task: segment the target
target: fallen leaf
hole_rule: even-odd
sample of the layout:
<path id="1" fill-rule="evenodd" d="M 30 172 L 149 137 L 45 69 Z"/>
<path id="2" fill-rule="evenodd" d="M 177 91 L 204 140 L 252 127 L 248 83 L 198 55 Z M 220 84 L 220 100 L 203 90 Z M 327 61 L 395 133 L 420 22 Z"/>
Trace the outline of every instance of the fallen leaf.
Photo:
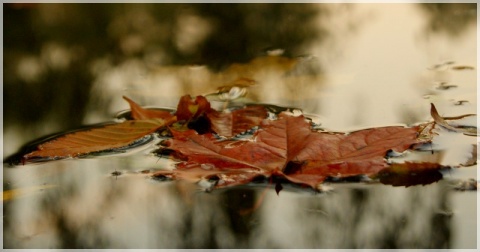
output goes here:
<path id="1" fill-rule="evenodd" d="M 207 117 L 210 121 L 212 130 L 221 136 L 229 137 L 237 135 L 250 129 L 255 126 L 258 126 L 268 115 L 267 110 L 262 106 L 247 106 L 247 107 L 229 112 L 220 112 L 213 110 L 206 114 Z"/>
<path id="2" fill-rule="evenodd" d="M 376 176 L 380 181 L 381 183 L 394 186 L 403 186 L 407 187 L 417 185 L 425 185 L 433 183 L 438 181 L 444 177 L 440 171 L 440 169 L 448 168 L 435 163 L 430 163 L 424 162 L 420 163 L 408 162 L 403 163 L 394 163 L 389 167 L 380 171 Z"/>
<path id="3" fill-rule="evenodd" d="M 264 175 L 260 170 L 252 168 L 225 168 L 219 169 L 213 168 L 209 168 L 204 165 L 196 163 L 184 163 L 178 167 L 175 171 L 164 170 L 158 171 L 152 174 L 152 177 L 156 178 L 161 177 L 177 180 L 185 180 L 194 183 L 203 179 L 207 180 L 211 180 L 214 188 L 218 188 L 239 185 L 247 184 L 253 181 L 257 177 Z"/>
<path id="4" fill-rule="evenodd" d="M 168 120 L 161 119 L 137 120 L 131 120 L 116 124 L 112 124 L 97 128 L 90 129 L 67 134 L 38 145 L 35 151 L 23 155 L 23 162 L 28 162 L 43 158 L 54 159 L 58 159 L 71 157 L 75 157 L 95 152 L 113 149 L 127 146 L 142 138 L 171 123 L 176 118 L 172 117 Z"/>
<path id="5" fill-rule="evenodd" d="M 167 120 L 171 119 L 173 116 L 170 112 L 166 111 L 150 109 L 147 109 L 143 108 L 132 100 L 125 96 L 123 96 L 123 100 L 124 99 L 129 103 L 131 110 L 131 117 L 135 120 L 143 120 L 148 119 L 159 118 Z"/>
<path id="6" fill-rule="evenodd" d="M 183 120 L 187 121 L 196 119 L 211 109 L 210 104 L 206 98 L 202 96 L 198 96 L 193 100 L 190 95 L 186 95 L 181 97 L 179 102 L 177 106 L 177 109 L 175 114 L 178 120 Z"/>
<path id="7" fill-rule="evenodd" d="M 474 128 L 467 128 L 455 127 L 447 123 L 445 119 L 439 115 L 437 110 L 433 103 L 431 103 L 431 109 L 430 113 L 436 124 L 440 125 L 442 127 L 451 131 L 463 133 L 463 134 L 473 136 L 477 136 L 477 131 L 476 127 Z M 459 119 L 464 117 L 474 115 L 472 114 L 462 116 L 458 117 L 451 117 L 448 119 Z"/>
<path id="8" fill-rule="evenodd" d="M 132 100 L 124 97 L 130 105 L 132 119 L 121 123 L 98 126 L 63 134 L 34 145 L 37 149 L 21 152 L 22 162 L 37 162 L 109 152 L 117 152 L 142 144 L 152 137 L 151 134 L 162 128 L 170 139 L 163 141 L 157 153 L 177 159 L 176 169 L 153 172 L 152 177 L 191 181 L 207 180 L 206 184 L 216 188 L 244 184 L 259 180 L 274 183 L 277 194 L 282 188 L 282 183 L 286 181 L 318 189 L 325 179 L 348 178 L 363 175 L 379 178 L 381 183 L 406 186 L 431 183 L 441 179 L 440 169 L 445 168 L 436 162 L 392 164 L 385 157 L 390 156 L 401 156 L 404 151 L 431 141 L 434 135 L 432 131 L 437 124 L 446 129 L 467 134 L 476 134 L 476 127 L 450 125 L 447 121 L 459 119 L 473 114 L 454 117 L 441 117 L 433 104 L 431 104 L 431 115 L 435 121 L 412 127 L 391 126 L 366 129 L 345 133 L 320 131 L 314 130 L 314 124 L 302 115 L 294 117 L 291 113 L 278 111 L 276 120 L 268 118 L 268 106 L 254 105 L 231 111 L 217 111 L 211 108 L 209 101 L 203 96 L 192 97 L 188 95 L 181 97 L 174 115 L 169 112 L 143 108 Z M 251 129 L 256 126 L 254 135 L 247 134 L 241 138 L 230 138 Z M 476 157 L 474 152 L 466 164 L 476 163 Z M 116 172 L 111 174 L 115 176 L 121 174 Z"/>
<path id="9" fill-rule="evenodd" d="M 280 113 L 278 120 L 264 120 L 252 140 L 238 141 L 219 141 L 211 134 L 198 135 L 194 130 L 173 133 L 174 138 L 165 141 L 165 145 L 170 149 L 175 151 L 175 157 L 184 161 L 177 165 L 177 169 L 169 172 L 173 174 L 180 174 L 185 170 L 199 167 L 203 164 L 208 164 L 208 177 L 217 172 L 223 175 L 238 171 L 246 174 L 245 181 L 251 180 L 259 175 L 283 177 L 293 182 L 307 185 L 316 188 L 327 176 L 349 176 L 363 174 L 373 174 L 387 167 L 384 157 L 388 150 L 400 152 L 408 149 L 411 145 L 419 142 L 417 136 L 419 127 L 388 127 L 368 129 L 345 134 L 335 134 L 312 131 L 309 124 L 302 115 L 297 117 L 284 113 Z M 218 187 L 233 183 L 229 182 L 223 184 L 219 182 Z M 198 179 L 202 176 L 202 172 L 196 175 Z"/>

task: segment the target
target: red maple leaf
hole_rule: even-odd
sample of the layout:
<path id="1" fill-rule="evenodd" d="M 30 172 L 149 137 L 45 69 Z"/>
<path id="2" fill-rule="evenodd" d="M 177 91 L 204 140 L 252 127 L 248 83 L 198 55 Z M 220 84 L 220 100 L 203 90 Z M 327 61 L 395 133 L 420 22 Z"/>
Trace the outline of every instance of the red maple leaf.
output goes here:
<path id="1" fill-rule="evenodd" d="M 194 170 L 197 178 L 215 176 L 219 177 L 218 187 L 241 183 L 247 183 L 259 175 L 282 177 L 296 183 L 304 184 L 315 188 L 320 183 L 328 176 L 349 176 L 363 174 L 374 174 L 388 166 L 384 159 L 386 152 L 390 150 L 401 152 L 407 149 L 413 144 L 420 142 L 417 138 L 419 127 L 385 127 L 362 130 L 347 134 L 339 133 L 316 132 L 311 129 L 310 125 L 303 116 L 295 117 L 282 112 L 277 120 L 263 120 L 252 140 L 240 141 L 220 141 L 211 134 L 200 135 L 192 130 L 181 132 L 173 132 L 174 138 L 166 141 L 165 145 L 175 152 L 174 156 L 182 160 L 177 166 L 177 170 L 157 172 L 154 176 L 161 176 L 170 175 L 176 178 L 181 177 Z"/>

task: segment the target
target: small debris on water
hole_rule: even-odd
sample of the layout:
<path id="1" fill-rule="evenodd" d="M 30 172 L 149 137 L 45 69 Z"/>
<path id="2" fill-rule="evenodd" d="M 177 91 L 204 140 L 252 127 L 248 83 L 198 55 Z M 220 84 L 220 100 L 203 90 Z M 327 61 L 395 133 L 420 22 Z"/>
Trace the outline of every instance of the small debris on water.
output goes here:
<path id="1" fill-rule="evenodd" d="M 454 187 L 455 190 L 462 191 L 476 191 L 477 189 L 478 182 L 475 179 L 471 178 L 470 179 L 462 181 L 459 181 Z"/>
<path id="2" fill-rule="evenodd" d="M 111 175 L 117 177 L 123 174 L 121 173 L 123 172 L 117 171 L 115 169 L 115 171 L 111 173 Z"/>
<path id="3" fill-rule="evenodd" d="M 458 86 L 456 85 L 447 85 L 447 82 L 440 82 L 438 86 L 437 85 L 436 89 L 441 90 L 447 90 L 451 88 L 455 88 Z"/>
<path id="4" fill-rule="evenodd" d="M 453 104 L 457 106 L 460 105 L 464 105 L 462 104 L 467 103 L 470 101 L 464 100 L 461 100 L 457 101 Z"/>
<path id="5" fill-rule="evenodd" d="M 450 68 L 453 70 L 474 70 L 475 68 L 471 66 L 454 66 Z"/>

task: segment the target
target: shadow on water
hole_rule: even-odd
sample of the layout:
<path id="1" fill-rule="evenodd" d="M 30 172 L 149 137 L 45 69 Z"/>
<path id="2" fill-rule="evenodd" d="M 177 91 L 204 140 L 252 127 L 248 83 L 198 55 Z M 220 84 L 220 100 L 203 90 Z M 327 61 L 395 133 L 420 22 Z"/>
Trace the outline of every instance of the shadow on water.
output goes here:
<path id="1" fill-rule="evenodd" d="M 470 97 L 464 98 L 463 93 L 472 94 L 469 83 L 476 83 L 468 71 L 453 72 L 441 63 L 447 60 L 468 61 L 470 53 L 462 53 L 461 40 L 472 35 L 471 26 L 476 24 L 476 4 L 418 4 L 394 6 L 395 11 L 385 5 L 338 4 L 36 4 L 11 3 L 3 5 L 4 23 L 4 101 L 4 157 L 13 154 L 25 143 L 52 133 L 79 128 L 83 125 L 111 121 L 113 114 L 128 107 L 120 96 L 126 95 L 145 105 L 173 107 L 182 94 L 204 94 L 239 77 L 249 77 L 260 82 L 248 96 L 249 102 L 261 102 L 275 105 L 300 107 L 307 112 L 325 115 L 324 127 L 380 123 L 412 123 L 425 120 L 422 108 L 418 103 L 426 93 L 453 115 L 472 113 L 471 108 L 477 104 Z M 472 194 L 455 192 L 445 179 L 426 186 L 397 187 L 356 183 L 331 183 L 332 192 L 318 194 L 290 188 L 277 195 L 273 188 L 249 186 L 205 192 L 194 185 L 181 182 L 154 181 L 140 171 L 172 167 L 170 163 L 142 150 L 134 154 L 90 159 L 68 160 L 3 169 L 3 189 L 15 196 L 3 202 L 3 248 L 352 248 L 474 248 L 476 240 L 476 198 Z M 451 90 L 436 90 L 431 81 L 457 81 Z M 418 50 L 383 62 L 397 51 L 402 52 L 405 43 Z M 470 99 L 470 103 L 455 107 L 449 99 L 454 99 Z M 370 33 L 385 36 L 368 46 Z M 438 71 L 422 72 L 433 64 L 440 65 Z M 376 93 L 362 93 L 371 88 L 384 90 Z M 412 83 L 414 92 L 400 90 Z M 373 100 L 385 102 L 384 107 L 372 104 Z M 399 29 L 398 23 L 415 31 Z M 418 43 L 418 33 L 427 38 Z M 392 120 L 392 111 L 402 111 Z M 371 87 L 369 81 L 382 84 Z M 428 51 L 431 44 L 438 50 Z M 387 102 L 399 100 L 400 105 Z"/>

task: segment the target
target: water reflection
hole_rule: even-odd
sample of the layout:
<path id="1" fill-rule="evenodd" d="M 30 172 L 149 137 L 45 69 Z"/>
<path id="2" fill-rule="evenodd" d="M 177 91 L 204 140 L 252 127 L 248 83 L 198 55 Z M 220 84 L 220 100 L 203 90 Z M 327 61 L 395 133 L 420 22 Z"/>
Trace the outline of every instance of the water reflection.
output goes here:
<path id="1" fill-rule="evenodd" d="M 6 4 L 4 10 L 4 65 L 4 155 L 12 155 L 23 143 L 50 133 L 77 128 L 81 125 L 111 120 L 115 113 L 129 106 L 120 98 L 125 94 L 143 105 L 174 107 L 182 94 L 206 94 L 241 77 L 254 79 L 259 85 L 250 89 L 246 100 L 301 108 L 307 113 L 317 114 L 322 127 L 338 130 L 384 125 L 416 123 L 429 120 L 429 103 L 433 102 L 446 116 L 476 113 L 476 71 L 457 71 L 454 66 L 476 67 L 476 6 L 457 4 L 422 5 L 418 4 L 300 4 L 240 4 L 230 5 L 148 4 L 91 5 L 77 4 Z M 476 166 L 444 174 L 445 179 L 428 186 L 398 187 L 358 184 L 331 184 L 334 192 L 316 195 L 294 189 L 283 190 L 278 197 L 274 190 L 260 186 L 220 190 L 207 194 L 191 184 L 150 180 L 140 171 L 172 167 L 143 151 L 135 155 L 64 161 L 4 169 L 4 189 L 32 189 L 22 196 L 4 202 L 4 248 L 474 248 L 476 243 L 476 194 L 453 192 L 448 178 L 476 178 Z M 443 162 L 455 163 L 476 143 L 474 138 L 444 136 L 435 143 L 446 148 Z M 457 87 L 437 90 L 439 83 Z M 111 176 L 114 171 L 122 172 L 121 176 Z"/>
<path id="2" fill-rule="evenodd" d="M 436 3 L 432 4 L 431 3 L 427 4 L 422 4 L 421 7 L 427 14 L 429 17 L 429 21 L 426 29 L 433 33 L 440 32 L 446 32 L 456 36 L 462 33 L 472 23 L 476 22 L 477 10 L 477 6 L 475 3 L 461 4 L 446 4 Z"/>
<path id="3" fill-rule="evenodd" d="M 253 187 L 220 190 L 207 193 L 200 191 L 195 184 L 154 181 L 141 174 L 140 170 L 159 166 L 155 158 L 147 158 L 142 154 L 132 158 L 121 157 L 71 161 L 60 161 L 50 164 L 31 166 L 7 171 L 5 175 L 16 187 L 47 184 L 57 186 L 5 203 L 4 244 L 6 248 L 230 248 L 445 248 L 451 247 L 451 225 L 457 216 L 452 213 L 451 194 L 455 192 L 445 183 L 441 182 L 427 187 L 396 188 L 379 185 L 364 185 L 336 184 L 333 192 L 317 195 L 288 188 L 277 195 L 273 188 Z M 108 176 L 113 170 L 122 171 L 122 175 L 116 177 Z"/>

